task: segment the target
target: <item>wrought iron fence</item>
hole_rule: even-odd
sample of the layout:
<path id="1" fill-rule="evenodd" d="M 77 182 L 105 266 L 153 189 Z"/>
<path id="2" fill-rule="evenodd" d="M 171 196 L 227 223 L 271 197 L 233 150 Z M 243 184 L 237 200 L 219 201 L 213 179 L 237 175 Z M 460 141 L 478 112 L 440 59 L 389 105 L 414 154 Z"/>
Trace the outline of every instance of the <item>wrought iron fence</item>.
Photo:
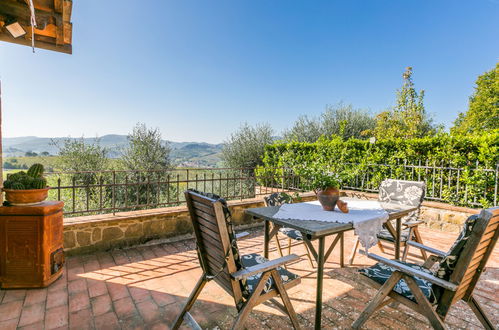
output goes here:
<path id="1" fill-rule="evenodd" d="M 497 206 L 499 202 L 499 163 L 493 168 L 481 167 L 477 161 L 473 166 L 458 167 L 451 164 L 425 163 L 409 164 L 405 162 L 396 164 L 357 164 L 347 163 L 343 164 L 344 172 L 350 166 L 356 170 L 352 171 L 354 175 L 344 184 L 342 188 L 371 192 L 377 192 L 381 181 L 388 178 L 426 182 L 425 200 L 446 202 L 455 205 L 473 207 L 484 207 Z"/>
<path id="2" fill-rule="evenodd" d="M 87 215 L 175 206 L 185 203 L 183 192 L 187 189 L 191 188 L 220 195 L 229 200 L 252 198 L 278 191 L 297 191 L 297 184 L 293 184 L 298 178 L 289 172 L 280 176 L 273 175 L 268 177 L 256 176 L 254 169 L 240 168 L 209 168 L 191 169 L 182 168 L 178 169 L 150 171 L 99 171 L 77 172 L 61 172 L 47 173 L 48 184 L 51 188 L 49 192 L 49 198 L 65 202 L 64 212 L 68 216 Z"/>
<path id="3" fill-rule="evenodd" d="M 229 200 L 252 198 L 278 191 L 296 192 L 302 191 L 303 183 L 306 179 L 295 174 L 292 169 L 282 168 L 268 168 L 257 170 L 249 168 L 217 168 L 187 169 L 186 168 L 158 171 L 108 171 L 86 172 L 60 172 L 46 174 L 50 185 L 49 198 L 65 201 L 65 215 L 77 215 L 109 213 L 131 210 L 138 210 L 182 205 L 185 201 L 183 192 L 189 188 L 217 194 Z M 380 182 L 386 178 L 426 181 L 426 200 L 447 202 L 456 205 L 475 207 L 487 207 L 499 204 L 498 186 L 499 182 L 499 164 L 494 168 L 481 168 L 478 163 L 473 167 L 457 167 L 439 164 L 363 164 L 343 163 L 340 168 L 342 172 L 348 174 L 349 178 L 343 185 L 343 189 L 371 192 L 377 192 Z"/>

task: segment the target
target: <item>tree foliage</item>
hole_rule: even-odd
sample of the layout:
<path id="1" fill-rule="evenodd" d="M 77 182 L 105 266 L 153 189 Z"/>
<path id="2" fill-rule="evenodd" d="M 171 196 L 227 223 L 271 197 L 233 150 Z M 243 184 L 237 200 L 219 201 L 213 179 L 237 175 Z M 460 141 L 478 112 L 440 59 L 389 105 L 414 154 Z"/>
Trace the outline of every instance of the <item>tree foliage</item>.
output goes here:
<path id="1" fill-rule="evenodd" d="M 499 61 L 493 69 L 479 76 L 476 82 L 475 90 L 469 101 L 469 107 L 467 113 L 460 113 L 451 130 L 451 134 L 470 134 L 479 133 L 499 129 Z"/>
<path id="2" fill-rule="evenodd" d="M 158 128 L 153 129 L 147 128 L 145 124 L 141 123 L 137 123 L 132 132 L 128 136 L 128 145 L 122 152 L 121 163 L 124 169 L 131 170 L 140 170 L 144 171 L 155 170 L 162 170 L 169 169 L 171 166 L 170 155 L 171 149 L 168 143 L 163 141 L 160 132 Z"/>
<path id="3" fill-rule="evenodd" d="M 62 171 L 69 172 L 96 171 L 106 170 L 109 166 L 109 162 L 107 156 L 107 149 L 101 146 L 98 137 L 93 144 L 86 144 L 83 138 L 77 139 L 71 139 L 69 138 L 62 141 L 62 145 L 59 145 L 58 142 L 51 142 L 59 148 L 59 166 Z"/>
<path id="4" fill-rule="evenodd" d="M 283 136 L 284 140 L 289 142 L 293 141 L 302 142 L 315 142 L 321 137 L 322 133 L 322 127 L 321 123 L 320 118 L 311 118 L 306 115 L 302 115 L 294 122 L 293 127 L 288 130 L 284 131 Z"/>
<path id="5" fill-rule="evenodd" d="M 425 110 L 424 103 L 424 89 L 419 92 L 415 89 L 412 77 L 412 68 L 409 66 L 403 74 L 403 85 L 397 92 L 397 96 L 396 105 L 392 108 L 386 111 L 379 113 L 376 117 L 376 124 L 374 130 L 365 132 L 372 135 L 379 139 L 394 138 L 420 138 L 434 135 L 439 131 L 439 127 L 435 126 Z"/>
<path id="6" fill-rule="evenodd" d="M 224 142 L 221 157 L 226 166 L 233 168 L 253 168 L 262 164 L 262 160 L 265 150 L 265 146 L 273 143 L 273 128 L 268 124 L 258 124 L 254 126 L 251 126 L 247 123 L 243 123 L 236 132 L 232 133 L 230 137 Z"/>
<path id="7" fill-rule="evenodd" d="M 343 139 L 356 138 L 361 138 L 364 131 L 374 129 L 375 122 L 371 115 L 366 110 L 356 109 L 351 105 L 345 105 L 339 102 L 339 104 L 327 107 L 324 113 L 317 117 L 300 116 L 291 129 L 284 132 L 284 138 L 286 141 L 309 142 L 316 142 L 321 136 L 329 139 L 335 136 L 339 136 Z"/>
<path id="8" fill-rule="evenodd" d="M 170 155 L 171 149 L 168 143 L 162 140 L 161 134 L 158 128 L 153 129 L 148 127 L 142 123 L 137 123 L 133 130 L 128 136 L 128 145 L 122 152 L 122 156 L 120 160 L 121 166 L 127 172 L 120 172 L 116 174 L 115 180 L 123 182 L 127 182 L 130 186 L 125 186 L 115 190 L 114 195 L 118 205 L 130 208 L 130 203 L 134 204 L 132 209 L 138 209 L 152 205 L 158 205 L 164 197 L 173 192 L 173 187 L 165 182 L 171 175 L 170 171 L 171 167 Z"/>
<path id="9" fill-rule="evenodd" d="M 107 149 L 101 146 L 98 138 L 91 144 L 86 144 L 83 137 L 79 139 L 70 139 L 70 138 L 63 140 L 62 145 L 54 141 L 52 143 L 59 148 L 58 167 L 65 172 L 76 172 L 68 175 L 71 179 L 72 183 L 79 185 L 81 184 L 87 186 L 97 183 L 98 179 L 98 175 L 91 172 L 107 170 L 109 167 L 109 161 L 107 157 Z"/>

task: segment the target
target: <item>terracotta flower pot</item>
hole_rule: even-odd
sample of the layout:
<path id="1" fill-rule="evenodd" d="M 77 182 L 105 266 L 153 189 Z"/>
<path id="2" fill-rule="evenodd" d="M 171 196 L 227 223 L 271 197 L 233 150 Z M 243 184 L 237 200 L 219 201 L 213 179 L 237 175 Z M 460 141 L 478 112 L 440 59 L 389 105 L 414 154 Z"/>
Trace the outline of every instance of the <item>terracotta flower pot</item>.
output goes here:
<path id="1" fill-rule="evenodd" d="M 339 188 L 330 187 L 324 190 L 320 190 L 316 191 L 316 194 L 318 199 L 322 206 L 325 211 L 334 211 L 335 208 L 338 201 L 340 197 L 340 193 L 338 189 Z"/>
<path id="2" fill-rule="evenodd" d="M 41 189 L 18 190 L 8 189 L 2 189 L 5 193 L 5 198 L 10 204 L 15 205 L 34 205 L 42 202 L 46 199 L 48 194 L 49 187 Z"/>

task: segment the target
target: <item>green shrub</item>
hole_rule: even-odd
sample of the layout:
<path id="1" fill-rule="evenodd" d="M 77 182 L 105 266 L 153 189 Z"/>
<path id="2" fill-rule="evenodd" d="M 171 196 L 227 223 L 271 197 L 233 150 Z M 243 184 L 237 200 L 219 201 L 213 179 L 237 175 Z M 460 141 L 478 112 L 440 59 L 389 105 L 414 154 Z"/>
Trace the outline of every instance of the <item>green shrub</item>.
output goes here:
<path id="1" fill-rule="evenodd" d="M 345 141 L 339 138 L 330 140 L 322 139 L 314 143 L 295 142 L 289 143 L 277 143 L 267 146 L 263 161 L 263 166 L 257 169 L 257 176 L 282 176 L 284 169 L 291 169 L 321 166 L 325 172 L 335 172 L 351 180 L 343 183 L 344 187 L 375 191 L 383 179 L 390 178 L 424 180 L 428 185 L 427 198 L 445 201 L 456 205 L 477 206 L 488 206 L 498 199 L 494 188 L 497 180 L 495 172 L 499 163 L 499 130 L 479 136 L 452 136 L 442 133 L 434 137 L 407 139 L 378 140 L 373 144 L 366 140 L 350 139 Z"/>

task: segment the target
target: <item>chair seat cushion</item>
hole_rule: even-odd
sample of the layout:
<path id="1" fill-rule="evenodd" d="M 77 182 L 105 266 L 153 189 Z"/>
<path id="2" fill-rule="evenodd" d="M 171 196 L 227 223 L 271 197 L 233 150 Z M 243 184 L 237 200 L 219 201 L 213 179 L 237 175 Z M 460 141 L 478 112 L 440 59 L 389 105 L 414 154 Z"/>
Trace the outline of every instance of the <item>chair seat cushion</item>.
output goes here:
<path id="1" fill-rule="evenodd" d="M 279 229 L 279 232 L 287 236 L 292 239 L 302 241 L 303 239 L 302 233 L 300 231 L 290 228 L 289 228 L 284 227 Z"/>
<path id="2" fill-rule="evenodd" d="M 366 268 L 359 270 L 359 273 L 381 284 L 385 283 L 395 270 L 395 269 L 389 266 L 385 265 L 381 263 L 377 263 L 376 265 Z M 428 281 L 421 279 L 417 277 L 414 277 L 418 285 L 431 304 L 435 304 L 437 300 L 433 290 L 432 283 Z M 416 302 L 416 300 L 405 281 L 402 278 L 395 286 L 392 290 L 403 296 Z M 410 267 L 433 275 L 431 271 L 419 265 L 398 261 Z"/>
<path id="3" fill-rule="evenodd" d="M 257 265 L 269 261 L 261 255 L 254 253 L 246 255 L 243 255 L 241 260 L 245 268 Z M 246 286 L 249 296 L 253 292 L 257 285 L 263 273 L 258 273 L 257 275 L 251 276 L 246 279 Z M 282 267 L 278 267 L 277 270 L 284 284 L 298 278 L 298 275 L 290 272 Z M 263 290 L 262 293 L 263 294 L 275 289 L 275 285 L 271 276 L 267 281 Z"/>
<path id="4" fill-rule="evenodd" d="M 385 228 L 384 228 L 379 232 L 380 233 L 376 236 L 380 239 L 389 241 L 394 242 L 395 240 L 394 238 L 389 231 Z M 406 242 L 408 240 L 409 234 L 409 229 L 407 228 L 405 229 L 403 229 L 401 233 L 401 240 L 402 242 Z"/>

